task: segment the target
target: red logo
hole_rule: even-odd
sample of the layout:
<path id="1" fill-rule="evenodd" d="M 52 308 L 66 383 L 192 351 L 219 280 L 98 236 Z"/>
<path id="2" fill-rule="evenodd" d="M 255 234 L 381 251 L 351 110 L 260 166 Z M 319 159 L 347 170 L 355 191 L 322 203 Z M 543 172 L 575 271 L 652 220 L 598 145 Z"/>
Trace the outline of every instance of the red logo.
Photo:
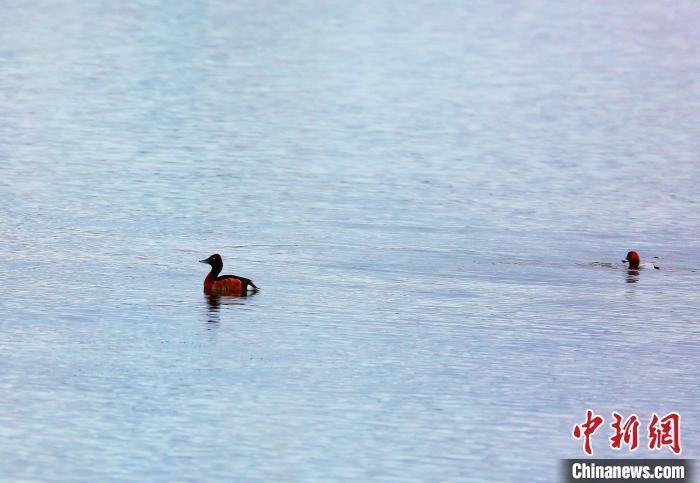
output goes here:
<path id="1" fill-rule="evenodd" d="M 648 439 L 648 449 L 653 450 L 660 450 L 664 447 L 668 447 L 671 451 L 677 455 L 681 453 L 680 424 L 680 414 L 671 412 L 660 418 L 656 413 L 652 413 L 647 429 Z M 626 419 L 619 413 L 612 411 L 613 422 L 609 425 L 614 430 L 609 439 L 610 448 L 620 450 L 623 445 L 628 447 L 629 452 L 634 451 L 639 447 L 639 432 L 640 420 L 634 413 Z M 583 450 L 588 455 L 593 455 L 591 438 L 604 422 L 603 417 L 596 415 L 592 409 L 586 409 L 586 421 L 574 426 L 572 432 L 573 437 L 577 440 L 583 438 Z"/>
<path id="2" fill-rule="evenodd" d="M 649 443 L 647 447 L 651 450 L 658 450 L 667 445 L 675 454 L 681 454 L 680 435 L 680 414 L 672 412 L 660 419 L 656 413 L 652 413 L 652 418 L 648 428 Z"/>
<path id="3" fill-rule="evenodd" d="M 622 423 L 623 417 L 618 413 L 613 411 L 612 415 L 615 420 L 610 426 L 616 431 L 610 438 L 610 447 L 614 449 L 620 449 L 623 442 L 629 447 L 629 451 L 634 451 L 638 446 L 639 442 L 638 429 L 640 424 L 636 415 L 632 414 L 623 425 Z"/>
<path id="4" fill-rule="evenodd" d="M 580 439 L 583 435 L 584 439 L 584 451 L 589 455 L 593 454 L 590 440 L 593 434 L 595 433 L 599 426 L 603 424 L 604 420 L 601 416 L 595 416 L 592 410 L 588 409 L 586 412 L 586 421 L 580 425 L 575 425 L 573 429 L 573 438 Z"/>

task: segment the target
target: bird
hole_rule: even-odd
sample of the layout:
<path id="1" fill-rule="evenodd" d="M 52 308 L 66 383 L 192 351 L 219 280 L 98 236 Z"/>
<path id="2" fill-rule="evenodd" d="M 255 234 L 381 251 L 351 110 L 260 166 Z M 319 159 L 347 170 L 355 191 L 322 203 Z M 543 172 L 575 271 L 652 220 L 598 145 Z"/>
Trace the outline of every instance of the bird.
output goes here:
<path id="1" fill-rule="evenodd" d="M 249 291 L 257 292 L 259 289 L 253 281 L 247 278 L 231 275 L 219 275 L 223 267 L 223 261 L 221 256 L 217 252 L 207 258 L 199 261 L 200 263 L 204 263 L 211 266 L 211 270 L 204 280 L 204 293 L 208 295 L 223 295 L 246 296 Z"/>
<path id="2" fill-rule="evenodd" d="M 641 263 L 639 255 L 636 251 L 629 251 L 626 256 L 627 257 L 621 261 L 624 263 L 629 263 L 628 269 L 632 270 L 636 270 L 641 268 L 654 269 L 661 269 L 657 265 L 651 262 L 647 262 Z"/>

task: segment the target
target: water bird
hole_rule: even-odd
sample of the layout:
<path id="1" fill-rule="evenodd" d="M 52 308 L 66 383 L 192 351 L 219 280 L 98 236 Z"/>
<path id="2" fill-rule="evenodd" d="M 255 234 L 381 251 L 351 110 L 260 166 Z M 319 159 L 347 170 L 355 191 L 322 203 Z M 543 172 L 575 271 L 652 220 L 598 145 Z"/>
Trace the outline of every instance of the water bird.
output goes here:
<path id="1" fill-rule="evenodd" d="M 629 263 L 628 269 L 632 270 L 636 270 L 641 268 L 652 269 L 661 269 L 657 265 L 651 262 L 647 262 L 641 263 L 639 255 L 636 251 L 629 251 L 626 256 L 627 257 L 621 261 L 624 263 Z"/>
<path id="2" fill-rule="evenodd" d="M 198 262 L 211 265 L 211 270 L 204 280 L 204 293 L 208 295 L 223 295 L 246 296 L 249 291 L 255 292 L 259 289 L 250 279 L 233 275 L 219 275 L 223 267 L 223 262 L 222 257 L 218 254 L 214 254 Z"/>

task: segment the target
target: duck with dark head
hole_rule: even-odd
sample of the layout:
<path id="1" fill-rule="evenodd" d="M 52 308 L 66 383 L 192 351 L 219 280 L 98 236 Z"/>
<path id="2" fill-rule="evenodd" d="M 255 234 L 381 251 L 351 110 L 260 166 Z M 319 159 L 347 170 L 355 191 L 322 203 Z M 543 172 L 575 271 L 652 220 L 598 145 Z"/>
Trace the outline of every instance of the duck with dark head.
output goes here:
<path id="1" fill-rule="evenodd" d="M 219 275 L 223 267 L 223 262 L 222 257 L 218 254 L 214 254 L 209 257 L 199 262 L 211 265 L 211 270 L 204 281 L 204 293 L 208 295 L 221 295 L 246 296 L 249 291 L 255 292 L 259 289 L 250 279 L 233 275 Z"/>

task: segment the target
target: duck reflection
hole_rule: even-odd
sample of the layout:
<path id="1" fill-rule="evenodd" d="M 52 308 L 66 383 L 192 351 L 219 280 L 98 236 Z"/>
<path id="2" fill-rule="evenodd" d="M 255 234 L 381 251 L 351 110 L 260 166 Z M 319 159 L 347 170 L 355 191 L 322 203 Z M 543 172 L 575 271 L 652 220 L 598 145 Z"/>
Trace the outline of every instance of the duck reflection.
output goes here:
<path id="1" fill-rule="evenodd" d="M 626 283 L 631 283 L 629 284 L 637 283 L 639 280 L 639 270 L 627 270 L 626 281 Z"/>
<path id="2" fill-rule="evenodd" d="M 206 326 L 208 331 L 219 327 L 220 321 L 220 315 L 222 306 L 240 305 L 244 305 L 246 299 L 250 299 L 250 296 L 226 296 L 210 294 L 205 295 L 207 306 L 207 317 Z"/>
<path id="3" fill-rule="evenodd" d="M 213 295 L 206 295 L 207 305 L 207 320 L 206 324 L 207 330 L 211 330 L 217 328 L 220 323 L 220 314 L 221 296 Z"/>

